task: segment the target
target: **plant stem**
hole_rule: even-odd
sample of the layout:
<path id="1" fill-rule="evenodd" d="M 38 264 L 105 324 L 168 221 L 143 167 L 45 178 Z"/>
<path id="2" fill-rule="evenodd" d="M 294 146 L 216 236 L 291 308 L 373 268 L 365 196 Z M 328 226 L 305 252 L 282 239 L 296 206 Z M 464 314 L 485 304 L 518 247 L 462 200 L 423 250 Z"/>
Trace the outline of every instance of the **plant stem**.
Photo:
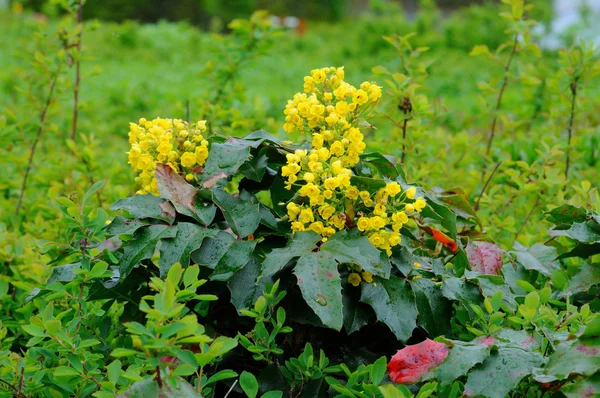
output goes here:
<path id="1" fill-rule="evenodd" d="M 526 216 L 518 231 L 516 232 L 515 236 L 515 240 L 516 240 L 528 222 L 534 211 L 538 205 L 540 200 L 540 197 L 538 196 L 534 204 L 531 209 Z"/>
<path id="2" fill-rule="evenodd" d="M 163 387 L 163 383 L 160 374 L 160 368 L 157 364 L 156 369 L 156 380 L 159 387 L 159 389 L 162 389 Z"/>
<path id="3" fill-rule="evenodd" d="M 79 30 L 77 36 L 77 42 L 75 44 L 76 53 L 75 66 L 75 80 L 73 88 L 74 99 L 73 104 L 73 115 L 71 135 L 71 139 L 75 141 L 76 137 L 78 119 L 79 93 L 81 80 L 80 75 L 80 68 L 81 48 L 83 28 L 82 25 L 82 20 L 83 0 L 78 0 L 77 7 L 77 26 Z"/>
<path id="4" fill-rule="evenodd" d="M 406 152 L 406 142 L 407 126 L 408 120 L 406 117 L 403 122 L 402 129 L 402 139 L 403 137 L 402 146 L 401 163 L 403 166 L 405 162 Z"/>
<path id="5" fill-rule="evenodd" d="M 33 161 L 34 156 L 39 142 L 43 133 L 47 112 L 52 101 L 53 96 L 56 84 L 61 68 L 62 64 L 59 62 L 57 69 L 51 79 L 50 89 L 43 108 L 40 115 L 40 124 L 37 131 L 36 137 L 30 149 L 30 153 L 26 170 L 22 183 L 21 190 L 16 208 L 14 213 L 18 216 L 22 203 Z"/>
<path id="6" fill-rule="evenodd" d="M 480 201 L 489 183 L 501 164 L 503 162 L 498 162 L 488 178 L 483 186 L 474 206 L 474 210 L 476 211 L 478 210 Z"/>
<path id="7" fill-rule="evenodd" d="M 226 394 L 225 394 L 224 398 L 227 398 L 232 391 L 235 386 L 238 382 L 238 380 L 236 379 Z"/>
<path id="8" fill-rule="evenodd" d="M 573 130 L 573 127 L 575 115 L 575 108 L 577 92 L 577 86 L 579 77 L 574 77 L 570 85 L 570 90 L 572 94 L 571 103 L 570 116 L 568 128 L 568 135 L 567 144 L 566 157 L 565 178 L 568 178 L 568 175 L 570 163 L 570 149 Z"/>
<path id="9" fill-rule="evenodd" d="M 498 116 L 501 105 L 504 92 L 508 83 L 508 76 L 511 64 L 513 59 L 516 52 L 518 40 L 518 34 L 515 34 L 512 49 L 506 64 L 504 66 L 504 71 L 503 80 L 497 99 L 491 126 L 490 131 L 489 139 L 487 144 L 486 155 L 489 155 L 492 145 L 493 138 L 494 138 L 496 129 Z"/>

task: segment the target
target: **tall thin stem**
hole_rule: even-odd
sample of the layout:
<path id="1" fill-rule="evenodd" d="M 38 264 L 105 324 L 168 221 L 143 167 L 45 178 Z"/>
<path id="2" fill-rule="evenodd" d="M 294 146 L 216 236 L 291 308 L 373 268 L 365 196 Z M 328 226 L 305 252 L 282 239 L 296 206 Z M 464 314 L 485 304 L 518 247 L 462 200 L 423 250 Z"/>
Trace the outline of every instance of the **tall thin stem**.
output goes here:
<path id="1" fill-rule="evenodd" d="M 483 186 L 474 206 L 474 210 L 477 211 L 479 207 L 480 201 L 489 183 L 501 164 L 503 162 L 498 162 L 488 178 Z"/>
<path id="2" fill-rule="evenodd" d="M 18 215 L 23 201 L 24 195 L 27 185 L 28 177 L 30 173 L 35 153 L 39 142 L 43 134 L 48 109 L 51 104 L 59 74 L 62 66 L 59 62 L 57 69 L 51 79 L 50 89 L 43 108 L 40 115 L 40 122 L 35 139 L 30 149 L 30 153 L 26 170 L 23 179 L 20 193 L 17 205 L 15 210 L 15 214 Z"/>
<path id="3" fill-rule="evenodd" d="M 403 122 L 402 129 L 402 139 L 403 137 L 402 146 L 401 163 L 403 166 L 405 162 L 406 152 L 406 142 L 407 128 L 408 118 L 405 118 Z"/>
<path id="4" fill-rule="evenodd" d="M 492 142 L 494 138 L 496 130 L 497 123 L 499 111 L 501 106 L 503 96 L 506 88 L 508 84 L 508 78 L 510 67 L 512 63 L 517 48 L 518 42 L 518 34 L 515 34 L 514 38 L 511 52 L 507 61 L 504 66 L 504 70 L 503 81 L 500 89 L 498 95 L 495 108 L 491 126 L 490 133 L 487 145 L 486 151 L 486 155 L 489 155 L 492 146 Z"/>
<path id="5" fill-rule="evenodd" d="M 73 105 L 73 115 L 71 135 L 72 140 L 76 139 L 79 105 L 79 94 L 81 81 L 80 74 L 81 47 L 83 30 L 82 23 L 83 0 L 78 0 L 77 7 L 77 27 L 78 29 L 77 40 L 74 44 L 76 50 L 75 63 L 75 79 L 73 89 L 74 98 Z"/>
<path id="6" fill-rule="evenodd" d="M 565 178 L 568 178 L 568 174 L 570 165 L 570 150 L 573 131 L 574 120 L 575 116 L 575 108 L 577 92 L 578 77 L 574 77 L 570 85 L 570 90 L 572 94 L 571 103 L 570 116 L 568 128 L 568 137 L 567 142 L 566 157 Z"/>

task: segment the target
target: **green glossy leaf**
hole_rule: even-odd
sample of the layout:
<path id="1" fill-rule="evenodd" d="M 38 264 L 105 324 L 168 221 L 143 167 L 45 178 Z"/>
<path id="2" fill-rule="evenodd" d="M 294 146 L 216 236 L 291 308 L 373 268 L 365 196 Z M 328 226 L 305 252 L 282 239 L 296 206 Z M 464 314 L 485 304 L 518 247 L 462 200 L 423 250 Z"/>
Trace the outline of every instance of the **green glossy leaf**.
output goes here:
<path id="1" fill-rule="evenodd" d="M 169 238 L 175 238 L 177 231 L 177 227 L 164 225 L 153 225 L 140 230 L 136 235 L 134 240 L 130 242 L 125 246 L 123 254 L 119 262 L 119 270 L 121 279 L 125 278 L 131 271 L 135 265 L 139 264 L 142 260 L 152 258 L 157 244 L 160 239 Z"/>
<path id="2" fill-rule="evenodd" d="M 295 233 L 284 248 L 273 249 L 266 257 L 262 264 L 260 273 L 261 277 L 272 275 L 283 269 L 288 262 L 294 258 L 298 257 L 311 252 L 316 248 L 316 244 L 321 240 L 321 236 L 313 232 L 298 232 L 300 233 Z"/>
<path id="3" fill-rule="evenodd" d="M 260 206 L 256 200 L 252 201 L 246 198 L 242 198 L 231 195 L 219 188 L 213 188 L 214 203 L 220 208 L 228 224 L 239 238 L 244 238 L 254 233 L 258 226 L 261 220 Z"/>
<path id="4" fill-rule="evenodd" d="M 272 278 L 268 277 L 261 278 L 259 282 L 258 279 L 260 268 L 260 260 L 255 254 L 246 265 L 229 279 L 227 284 L 231 294 L 231 301 L 238 311 L 252 307 L 256 301 L 263 293 L 265 283 L 269 282 L 273 282 Z"/>
<path id="5" fill-rule="evenodd" d="M 252 141 L 230 137 L 225 143 L 213 143 L 210 150 L 209 156 L 205 165 L 203 172 L 204 180 L 218 173 L 224 173 L 228 176 L 234 175 L 243 164 L 251 159 L 251 149 L 257 147 L 261 141 Z"/>
<path id="6" fill-rule="evenodd" d="M 249 398 L 256 398 L 258 391 L 258 383 L 255 377 L 249 372 L 243 371 L 240 377 L 239 382 L 242 389 Z"/>
<path id="7" fill-rule="evenodd" d="M 175 217 L 173 208 L 168 202 L 161 198 L 151 194 L 146 194 L 144 195 L 138 195 L 120 200 L 111 206 L 111 210 L 125 210 L 135 218 L 140 219 L 151 218 L 173 223 Z"/>
<path id="8" fill-rule="evenodd" d="M 420 278 L 409 282 L 415 295 L 418 313 L 418 321 L 419 325 L 425 328 L 431 338 L 443 335 L 449 335 L 451 332 L 452 303 L 443 296 L 440 288 L 436 287 L 434 283 L 428 279 Z"/>
<path id="9" fill-rule="evenodd" d="M 552 210 L 545 213 L 548 221 L 555 224 L 565 224 L 570 225 L 575 222 L 583 222 L 587 219 L 588 211 L 581 207 L 577 207 L 566 203 L 559 206 Z"/>
<path id="10" fill-rule="evenodd" d="M 532 374 L 534 368 L 541 367 L 544 363 L 544 359 L 541 354 L 516 348 L 501 348 L 496 352 L 492 353 L 482 364 L 477 366 L 469 373 L 467 381 L 465 385 L 465 396 L 496 398 L 505 398 L 508 393 L 525 377 Z"/>
<path id="11" fill-rule="evenodd" d="M 591 398 L 600 396 L 600 374 L 596 374 L 588 378 L 582 378 L 578 379 L 571 383 L 566 384 L 561 390 L 562 394 L 563 392 L 567 398 Z"/>
<path id="12" fill-rule="evenodd" d="M 204 238 L 216 236 L 217 230 L 205 228 L 196 224 L 188 223 L 177 223 L 177 233 L 174 238 L 166 239 L 162 239 L 160 247 L 160 257 L 159 261 L 160 271 L 160 277 L 163 278 L 169 270 L 172 265 L 178 262 L 185 268 L 189 266 L 192 252 L 200 248 Z"/>
<path id="13" fill-rule="evenodd" d="M 121 371 L 121 363 L 122 362 L 117 359 L 110 363 L 107 367 L 106 366 L 108 380 L 115 385 L 117 384 L 120 377 Z"/>
<path id="14" fill-rule="evenodd" d="M 405 342 L 410 338 L 414 329 L 417 326 L 416 321 L 418 313 L 415 302 L 415 297 L 409 285 L 405 280 L 392 275 L 388 280 L 380 278 L 375 278 L 375 284 L 361 283 L 362 290 L 361 301 L 371 306 L 375 312 L 378 320 L 388 325 L 393 333 L 400 341 Z"/>
<path id="15" fill-rule="evenodd" d="M 581 374 L 587 376 L 592 375 L 600 370 L 600 339 L 591 338 L 584 340 L 573 340 L 564 342 L 560 344 L 555 348 L 555 352 L 551 355 L 543 372 L 544 375 L 550 376 L 558 380 L 562 380 L 567 378 L 572 374 Z"/>
<path id="16" fill-rule="evenodd" d="M 372 365 L 370 372 L 370 379 L 372 384 L 378 385 L 381 383 L 384 377 L 387 370 L 387 358 L 384 356 L 375 361 Z"/>
<path id="17" fill-rule="evenodd" d="M 563 291 L 559 293 L 559 297 L 563 297 L 582 292 L 588 292 L 592 286 L 600 284 L 600 266 L 596 265 L 590 265 L 584 262 L 578 271 L 568 282 Z"/>
<path id="18" fill-rule="evenodd" d="M 387 255 L 373 246 L 366 236 L 357 230 L 350 231 L 341 231 L 332 236 L 328 241 L 321 245 L 320 251 L 331 253 L 336 260 L 341 263 L 350 263 L 359 265 L 364 270 L 373 274 L 387 279 L 390 276 L 391 266 Z"/>
<path id="19" fill-rule="evenodd" d="M 600 242 L 600 226 L 597 222 L 593 221 L 586 221 L 588 222 L 574 223 L 567 229 L 562 229 L 556 228 L 550 230 L 550 236 L 565 236 L 575 240 L 579 242 L 586 243 L 593 243 Z"/>
<path id="20" fill-rule="evenodd" d="M 442 386 L 449 385 L 455 380 L 460 377 L 467 374 L 469 370 L 478 364 L 483 362 L 490 354 L 491 347 L 485 344 L 478 344 L 474 342 L 470 343 L 448 340 L 453 344 L 448 356 L 436 371 L 436 378 Z"/>
<path id="21" fill-rule="evenodd" d="M 132 235 L 140 228 L 148 225 L 148 222 L 144 220 L 134 219 L 129 219 L 122 216 L 116 216 L 111 222 L 105 229 L 108 234 L 113 235 Z"/>
<path id="22" fill-rule="evenodd" d="M 309 306 L 326 326 L 339 331 L 342 327 L 343 323 L 342 305 L 341 282 L 337 263 L 331 254 L 320 251 L 320 252 L 305 254 L 299 259 L 294 270 L 303 298 Z"/>
<path id="23" fill-rule="evenodd" d="M 515 242 L 515 251 L 511 252 L 512 254 L 516 256 L 518 262 L 527 270 L 535 270 L 550 278 L 553 271 L 560 268 L 559 262 L 556 260 L 557 256 L 556 248 L 550 246 L 546 246 L 541 244 L 537 244 L 529 248 L 527 248 Z"/>
<path id="24" fill-rule="evenodd" d="M 215 236 L 206 238 L 204 239 L 200 248 L 192 253 L 192 260 L 197 264 L 207 266 L 212 269 L 216 267 L 220 260 L 231 246 L 236 239 L 232 234 L 224 231 L 218 231 Z"/>
<path id="25" fill-rule="evenodd" d="M 204 386 L 205 386 L 216 383 L 216 382 L 237 377 L 237 373 L 231 370 L 227 369 L 218 372 L 210 376 L 204 384 Z"/>
<path id="26" fill-rule="evenodd" d="M 249 262 L 252 254 L 257 243 L 255 240 L 249 241 L 243 241 L 235 240 L 229 247 L 217 264 L 213 273 L 210 277 L 211 280 L 227 281 L 236 272 Z"/>

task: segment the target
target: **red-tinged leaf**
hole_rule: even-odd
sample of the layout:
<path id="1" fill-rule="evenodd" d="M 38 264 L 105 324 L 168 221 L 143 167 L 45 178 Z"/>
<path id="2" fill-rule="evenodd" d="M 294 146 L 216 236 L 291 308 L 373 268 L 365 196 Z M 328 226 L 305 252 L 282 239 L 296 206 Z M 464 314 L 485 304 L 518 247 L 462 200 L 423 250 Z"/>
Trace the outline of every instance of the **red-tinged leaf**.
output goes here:
<path id="1" fill-rule="evenodd" d="M 473 241 L 467 247 L 467 253 L 469 262 L 472 270 L 482 274 L 493 275 L 498 275 L 502 265 L 502 251 L 496 244 L 482 241 Z"/>
<path id="2" fill-rule="evenodd" d="M 426 339 L 425 341 L 415 345 L 407 346 L 396 353 L 392 358 L 388 365 L 388 371 L 392 380 L 397 383 L 408 384 L 412 384 L 417 382 L 427 375 L 429 371 L 438 366 L 445 360 L 448 355 L 449 349 L 445 344 Z"/>
<path id="3" fill-rule="evenodd" d="M 496 339 L 490 335 L 486 336 L 484 336 L 480 337 L 475 340 L 474 339 L 474 343 L 481 345 L 485 347 L 489 347 L 498 343 Z"/>
<path id="4" fill-rule="evenodd" d="M 441 243 L 453 253 L 457 251 L 458 247 L 457 243 L 451 238 L 439 230 L 435 229 L 431 227 L 426 226 L 421 228 L 428 233 L 437 241 Z"/>

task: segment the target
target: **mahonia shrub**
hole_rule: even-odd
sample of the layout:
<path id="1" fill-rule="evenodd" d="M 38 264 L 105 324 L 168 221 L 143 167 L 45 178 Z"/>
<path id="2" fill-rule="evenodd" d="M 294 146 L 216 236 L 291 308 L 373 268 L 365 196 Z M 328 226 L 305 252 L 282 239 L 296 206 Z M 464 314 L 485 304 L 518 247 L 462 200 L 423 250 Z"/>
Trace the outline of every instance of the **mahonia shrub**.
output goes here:
<path id="1" fill-rule="evenodd" d="M 239 139 L 209 134 L 210 126 L 173 119 L 142 120 L 130 126 L 130 162 L 141 190 L 135 196 L 118 200 L 111 209 L 123 213 L 109 220 L 105 211 L 91 209 L 87 201 L 103 184 L 97 183 L 80 200 L 61 198 L 66 243 L 41 242 L 44 250 L 52 256 L 53 272 L 47 284 L 31 292 L 21 313 L 22 325 L 1 325 L 0 372 L 12 396 L 165 396 L 217 397 L 235 394 L 251 397 L 318 397 L 507 396 L 548 397 L 559 391 L 569 397 L 598 392 L 600 319 L 598 309 L 600 216 L 576 204 L 565 204 L 547 213 L 548 220 L 555 224 L 546 243 L 504 252 L 483 233 L 477 214 L 462 190 L 425 190 L 410 181 L 392 157 L 369 151 L 363 137 L 382 91 L 373 81 L 356 88 L 345 82 L 343 68 L 321 68 L 306 76 L 303 90 L 286 105 L 286 132 L 307 134 L 308 141 L 294 144 L 259 130 Z"/>

